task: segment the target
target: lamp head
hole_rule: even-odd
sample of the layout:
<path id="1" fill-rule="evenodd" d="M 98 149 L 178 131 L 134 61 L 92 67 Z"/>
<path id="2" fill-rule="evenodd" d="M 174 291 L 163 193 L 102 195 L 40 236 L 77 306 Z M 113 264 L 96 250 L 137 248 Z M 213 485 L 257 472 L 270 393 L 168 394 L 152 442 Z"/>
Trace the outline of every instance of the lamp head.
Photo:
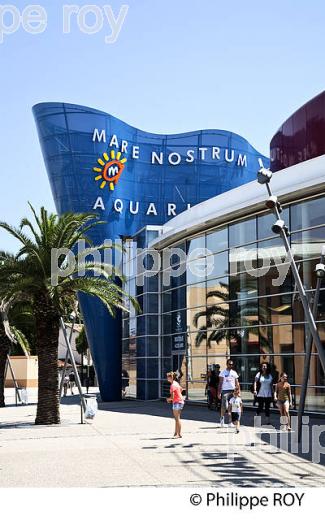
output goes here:
<path id="1" fill-rule="evenodd" d="M 258 170 L 257 177 L 258 183 L 262 184 L 266 184 L 269 183 L 272 177 L 272 171 L 264 167 L 262 167 Z"/>
<path id="2" fill-rule="evenodd" d="M 272 196 L 269 197 L 265 203 L 265 204 L 267 208 L 273 210 L 276 206 L 278 210 L 280 212 L 282 212 L 282 208 L 280 203 L 278 200 L 277 196 L 272 195 Z"/>
<path id="3" fill-rule="evenodd" d="M 272 228 L 272 232 L 278 234 L 280 234 L 282 230 L 288 235 L 288 229 L 285 223 L 282 219 L 278 219 L 273 225 Z"/>
<path id="4" fill-rule="evenodd" d="M 325 276 L 325 265 L 322 263 L 320 263 L 316 265 L 315 269 L 316 277 L 319 278 L 324 278 Z"/>

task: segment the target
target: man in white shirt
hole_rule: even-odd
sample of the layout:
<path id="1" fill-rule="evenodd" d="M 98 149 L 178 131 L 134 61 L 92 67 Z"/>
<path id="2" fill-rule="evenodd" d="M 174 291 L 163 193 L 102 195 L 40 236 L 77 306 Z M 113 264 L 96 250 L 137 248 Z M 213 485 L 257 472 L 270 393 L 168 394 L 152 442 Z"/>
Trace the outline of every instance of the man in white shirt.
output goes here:
<path id="1" fill-rule="evenodd" d="M 224 425 L 224 414 L 228 411 L 229 405 L 229 399 L 233 396 L 233 392 L 236 388 L 240 393 L 239 377 L 237 373 L 233 368 L 234 364 L 232 360 L 228 358 L 227 363 L 227 368 L 220 373 L 219 377 L 218 398 L 221 399 L 221 405 L 220 426 L 223 427 Z"/>

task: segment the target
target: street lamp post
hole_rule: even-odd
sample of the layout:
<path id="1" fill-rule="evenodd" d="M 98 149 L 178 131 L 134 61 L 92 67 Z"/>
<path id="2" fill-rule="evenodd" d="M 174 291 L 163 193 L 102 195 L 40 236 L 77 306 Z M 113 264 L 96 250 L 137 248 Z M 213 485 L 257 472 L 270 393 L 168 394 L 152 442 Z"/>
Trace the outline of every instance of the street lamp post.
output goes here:
<path id="1" fill-rule="evenodd" d="M 77 369 L 75 360 L 71 346 L 71 344 L 68 336 L 63 318 L 61 316 L 60 320 L 61 326 L 66 344 L 68 353 L 70 358 L 74 373 L 78 390 L 80 395 L 81 406 L 84 412 L 86 411 L 86 407 L 87 407 L 85 399 L 83 393 L 79 376 Z"/>
<path id="2" fill-rule="evenodd" d="M 305 359 L 303 379 L 300 395 L 299 405 L 298 412 L 298 442 L 301 442 L 302 424 L 302 417 L 304 412 L 310 368 L 312 348 L 313 342 L 313 338 L 309 329 L 309 332 L 306 340 Z M 325 246 L 323 246 L 319 265 L 318 263 L 315 270 L 317 279 L 316 287 L 314 297 L 312 312 L 314 319 L 317 319 L 318 308 L 320 292 L 322 280 L 325 274 Z"/>

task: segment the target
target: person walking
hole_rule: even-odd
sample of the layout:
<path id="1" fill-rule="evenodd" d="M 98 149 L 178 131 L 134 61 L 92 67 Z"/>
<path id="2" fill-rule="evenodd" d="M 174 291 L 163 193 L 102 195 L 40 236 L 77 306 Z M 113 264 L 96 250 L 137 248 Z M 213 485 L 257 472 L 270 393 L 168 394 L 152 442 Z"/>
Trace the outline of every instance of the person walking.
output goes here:
<path id="1" fill-rule="evenodd" d="M 67 396 L 67 392 L 70 384 L 69 376 L 66 374 L 64 377 L 63 384 L 64 396 Z"/>
<path id="2" fill-rule="evenodd" d="M 182 438 L 181 431 L 181 422 L 180 418 L 184 405 L 184 398 L 182 394 L 182 388 L 177 380 L 178 374 L 175 372 L 167 372 L 167 379 L 170 384 L 170 397 L 166 399 L 168 403 L 172 403 L 173 414 L 175 421 L 175 430 L 173 438 L 175 439 Z"/>
<path id="3" fill-rule="evenodd" d="M 230 398 L 229 403 L 229 410 L 231 414 L 231 417 L 232 423 L 236 428 L 236 433 L 239 433 L 240 421 L 243 411 L 243 404 L 242 400 L 240 396 L 239 388 L 235 388 L 233 392 L 233 397 Z"/>
<path id="4" fill-rule="evenodd" d="M 90 381 L 90 377 L 88 376 L 86 376 L 84 382 L 84 386 L 86 387 L 86 391 L 87 395 L 89 393 Z"/>
<path id="5" fill-rule="evenodd" d="M 69 384 L 71 395 L 75 394 L 74 393 L 73 388 L 74 390 L 75 382 L 75 376 L 74 372 L 70 372 L 69 377 Z"/>
<path id="6" fill-rule="evenodd" d="M 220 427 L 224 427 L 224 417 L 227 411 L 229 415 L 228 407 L 229 409 L 229 400 L 233 395 L 233 391 L 237 388 L 240 393 L 239 377 L 238 373 L 233 369 L 234 365 L 233 361 L 229 358 L 227 361 L 227 368 L 219 373 L 219 378 L 218 395 L 218 399 L 221 399 L 220 423 Z"/>
<path id="7" fill-rule="evenodd" d="M 290 417 L 289 410 L 292 405 L 292 399 L 291 386 L 288 381 L 288 377 L 286 373 L 282 372 L 280 375 L 279 381 L 276 385 L 275 390 L 275 398 L 280 414 L 280 421 L 281 423 L 280 428 L 283 427 L 286 431 L 291 431 Z M 282 416 L 284 418 L 281 420 Z"/>
<path id="8" fill-rule="evenodd" d="M 270 367 L 269 363 L 261 363 L 259 372 L 256 375 L 254 381 L 254 396 L 258 403 L 258 408 L 256 414 L 258 417 L 263 411 L 265 408 L 265 416 L 268 424 L 270 424 L 270 407 L 272 402 L 274 398 L 273 383 L 273 378 L 271 374 Z"/>
<path id="9" fill-rule="evenodd" d="M 218 379 L 219 379 L 216 374 L 216 372 L 214 368 L 209 368 L 207 374 L 207 379 L 206 390 L 208 409 L 212 409 L 213 403 L 217 409 L 217 399 L 218 383 Z"/>
<path id="10" fill-rule="evenodd" d="M 127 370 L 126 369 L 122 369 L 122 398 L 125 398 L 127 393 L 127 389 L 129 386 L 129 374 Z"/>

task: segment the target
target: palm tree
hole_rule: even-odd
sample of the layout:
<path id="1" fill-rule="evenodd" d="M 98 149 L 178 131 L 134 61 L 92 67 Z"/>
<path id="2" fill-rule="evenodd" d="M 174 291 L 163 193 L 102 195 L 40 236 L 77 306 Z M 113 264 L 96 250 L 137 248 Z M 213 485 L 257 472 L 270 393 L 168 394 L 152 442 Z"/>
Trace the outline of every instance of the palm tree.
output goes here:
<path id="1" fill-rule="evenodd" d="M 93 247 L 87 236 L 88 231 L 102 222 L 98 221 L 95 214 L 77 214 L 69 213 L 59 216 L 47 212 L 45 208 L 41 208 L 39 217 L 30 204 L 35 223 L 26 218 L 22 219 L 20 226 L 16 228 L 4 222 L 0 222 L 0 226 L 21 242 L 21 247 L 16 256 L 1 263 L 0 254 L 0 283 L 11 280 L 5 291 L 6 300 L 13 298 L 22 301 L 29 301 L 33 307 L 36 329 L 36 348 L 39 362 L 37 414 L 35 424 L 60 424 L 57 357 L 60 322 L 60 317 L 64 315 L 64 310 L 72 304 L 79 291 L 100 299 L 113 317 L 117 308 L 127 311 L 123 304 L 122 298 L 125 293 L 115 281 L 119 274 L 111 265 L 93 262 L 86 262 L 85 258 L 96 250 L 103 250 L 106 246 Z M 59 269 L 69 266 L 69 253 L 76 249 L 79 240 L 84 240 L 88 247 L 80 254 L 75 255 L 75 266 L 69 277 L 58 276 L 57 285 L 53 285 L 51 277 L 52 273 L 51 265 L 53 251 L 62 250 L 57 260 Z M 78 277 L 78 272 L 86 272 L 85 278 Z M 28 229 L 28 235 L 24 232 Z M 99 277 L 90 276 L 95 274 Z"/>
<path id="2" fill-rule="evenodd" d="M 0 407 L 4 407 L 5 405 L 4 389 L 5 379 L 5 370 L 7 361 L 7 357 L 10 351 L 11 343 L 9 338 L 6 333 L 4 323 L 4 314 L 1 310 L 0 329 Z"/>
<path id="3" fill-rule="evenodd" d="M 268 322 L 261 309 L 257 310 L 255 302 L 248 299 L 244 301 L 239 310 L 235 307 L 237 302 L 223 303 L 229 300 L 229 289 L 227 284 L 220 282 L 220 289 L 211 291 L 207 293 L 206 298 L 207 305 L 206 309 L 195 314 L 193 321 L 194 327 L 198 329 L 195 341 L 196 347 L 199 347 L 202 341 L 206 340 L 208 348 L 211 348 L 211 342 L 221 343 L 225 339 L 230 346 L 231 340 L 235 340 L 237 344 L 241 345 L 244 340 L 246 344 L 250 333 L 259 334 L 259 325 Z M 205 317 L 206 323 L 202 326 L 198 328 L 199 319 Z M 260 341 L 265 347 L 269 345 L 266 339 L 260 336 Z M 217 297 L 218 303 L 209 305 L 209 299 Z"/>
<path id="4" fill-rule="evenodd" d="M 7 360 L 7 356 L 15 350 L 22 350 L 27 357 L 31 350 L 34 328 L 34 323 L 33 314 L 30 306 L 24 302 L 15 302 L 14 298 L 7 301 L 1 297 L 5 294 L 10 281 L 6 280 L 0 285 L 0 408 L 5 406 L 4 386 L 5 384 L 5 375 Z M 11 260 L 15 257 L 7 253 L 2 253 L 2 259 L 0 259 L 1 265 L 10 258 Z"/>
<path id="5" fill-rule="evenodd" d="M 89 347 L 85 329 L 85 327 L 83 326 L 77 338 L 76 339 L 76 349 L 79 354 L 83 356 L 86 355 Z"/>

